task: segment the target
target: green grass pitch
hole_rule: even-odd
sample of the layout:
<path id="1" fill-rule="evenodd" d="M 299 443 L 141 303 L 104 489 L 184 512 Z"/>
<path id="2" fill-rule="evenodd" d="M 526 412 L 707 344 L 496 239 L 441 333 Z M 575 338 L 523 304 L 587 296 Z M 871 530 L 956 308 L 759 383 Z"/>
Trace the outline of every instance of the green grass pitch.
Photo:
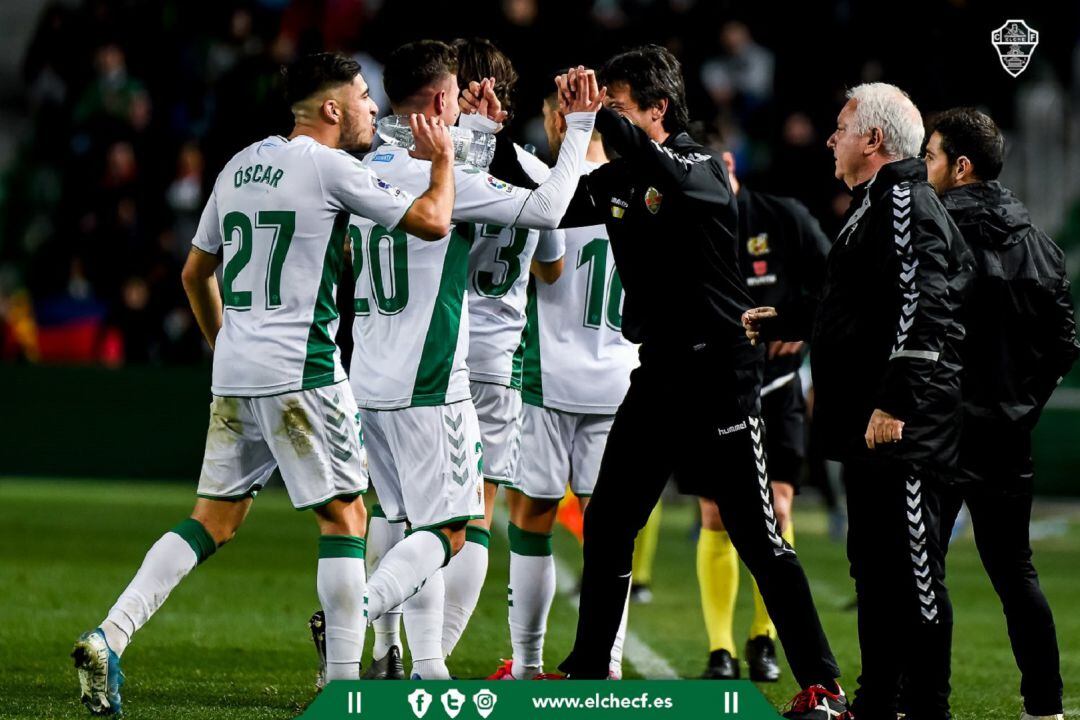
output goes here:
<path id="1" fill-rule="evenodd" d="M 293 511 L 282 491 L 261 494 L 238 538 L 190 576 L 138 636 L 124 656 L 126 718 L 146 718 L 288 718 L 297 715 L 313 697 L 314 656 L 305 626 L 315 606 L 316 527 L 309 514 Z M 148 546 L 191 509 L 193 489 L 178 484 L 0 479 L 0 718 L 87 718 L 77 699 L 77 684 L 68 654 L 76 636 L 99 621 L 136 568 Z M 948 579 L 956 610 L 953 688 L 955 716 L 961 720 L 1013 720 L 1019 716 L 1018 675 L 1012 659 L 998 602 L 983 574 L 970 536 L 953 545 Z M 686 504 L 666 507 L 654 579 L 655 603 L 631 608 L 631 628 L 684 678 L 701 672 L 707 649 L 694 574 L 694 549 L 688 538 L 694 508 Z M 1075 607 L 1080 594 L 1080 524 L 1075 505 L 1040 508 L 1039 528 L 1048 532 L 1035 545 L 1037 566 L 1056 614 L 1066 688 L 1066 714 L 1080 714 L 1080 616 Z M 844 609 L 852 594 L 842 547 L 826 540 L 822 513 L 809 508 L 800 513 L 796 505 L 797 548 L 810 577 L 824 622 L 850 686 L 859 670 L 854 614 Z M 504 534 L 493 538 L 488 584 L 464 639 L 450 660 L 451 671 L 461 677 L 485 677 L 509 651 L 506 608 L 507 551 Z M 552 668 L 570 647 L 576 614 L 565 598 L 555 600 L 545 654 Z M 744 571 L 736 636 L 744 636 L 750 616 L 749 582 Z M 761 688 L 774 703 L 783 704 L 796 690 L 788 673 L 781 683 Z M 557 537 L 557 551 L 576 567 L 579 563 L 574 540 L 564 533 Z"/>

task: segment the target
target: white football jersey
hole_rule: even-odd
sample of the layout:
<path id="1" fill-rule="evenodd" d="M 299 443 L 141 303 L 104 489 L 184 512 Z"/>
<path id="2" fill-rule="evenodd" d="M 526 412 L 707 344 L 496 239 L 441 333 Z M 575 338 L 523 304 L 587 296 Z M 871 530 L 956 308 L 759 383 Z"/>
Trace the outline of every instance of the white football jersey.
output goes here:
<path id="1" fill-rule="evenodd" d="M 532 191 L 512 186 L 470 165 L 454 166 L 456 194 L 453 215 L 456 226 L 448 236 L 436 241 L 425 241 L 401 231 L 391 231 L 369 218 L 356 217 L 350 230 L 355 281 L 354 351 L 349 375 L 358 406 L 372 410 L 452 403 L 471 397 L 468 368 L 469 316 L 467 287 L 469 280 L 469 251 L 474 239 L 474 223 L 483 222 L 510 227 L 517 221 Z M 404 148 L 384 146 L 366 156 L 363 162 L 388 181 L 417 195 L 428 187 L 430 179 L 430 162 L 412 158 Z"/>
<path id="2" fill-rule="evenodd" d="M 638 348 L 621 334 L 623 292 L 605 226 L 598 225 L 543 232 L 535 257 L 538 261 L 549 262 L 564 257 L 564 270 L 556 283 L 548 284 L 535 278 L 530 285 L 527 309 L 528 323 L 524 344 L 522 393 L 526 403 L 567 412 L 590 414 L 614 414 L 621 403 L 629 386 L 631 372 L 638 364 Z M 600 166 L 590 161 L 588 171 Z"/>
<path id="3" fill-rule="evenodd" d="M 329 385 L 346 378 L 334 340 L 338 317 L 334 295 L 342 267 L 350 215 L 360 215 L 391 229 L 397 226 L 414 199 L 411 195 L 383 181 L 352 156 L 302 135 L 291 140 L 273 135 L 238 152 L 218 175 L 192 244 L 207 253 L 222 253 L 223 324 L 216 340 L 213 362 L 212 393 L 221 396 L 262 396 Z"/>
<path id="4" fill-rule="evenodd" d="M 508 227 L 482 222 L 474 227 L 474 240 L 469 257 L 469 316 L 470 330 L 467 363 L 471 379 L 517 388 L 521 388 L 522 334 L 525 324 L 526 297 L 530 266 L 538 242 L 540 231 L 517 227 Z M 536 183 L 545 182 L 551 168 L 516 144 L 515 149 L 522 166 Z"/>

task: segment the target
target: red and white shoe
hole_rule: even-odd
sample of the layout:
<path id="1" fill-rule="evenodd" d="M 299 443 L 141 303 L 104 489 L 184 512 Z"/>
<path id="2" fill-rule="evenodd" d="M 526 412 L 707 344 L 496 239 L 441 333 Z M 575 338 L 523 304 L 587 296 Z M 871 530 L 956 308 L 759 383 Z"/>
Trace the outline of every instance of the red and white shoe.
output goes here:
<path id="1" fill-rule="evenodd" d="M 496 671 L 492 675 L 488 676 L 487 680 L 516 680 L 512 673 L 513 663 L 512 659 L 500 659 L 500 664 Z"/>
<path id="2" fill-rule="evenodd" d="M 519 678 L 513 674 L 513 663 L 512 659 L 500 659 L 501 663 L 496 672 L 489 676 L 487 680 L 518 680 L 522 679 L 541 680 L 561 680 L 566 679 L 565 676 L 557 673 L 540 673 L 536 674 L 530 678 Z"/>
<path id="3" fill-rule="evenodd" d="M 783 713 L 782 717 L 792 720 L 853 720 L 846 697 L 838 685 L 835 693 L 818 684 L 808 687 L 796 695 L 789 704 L 787 711 Z"/>

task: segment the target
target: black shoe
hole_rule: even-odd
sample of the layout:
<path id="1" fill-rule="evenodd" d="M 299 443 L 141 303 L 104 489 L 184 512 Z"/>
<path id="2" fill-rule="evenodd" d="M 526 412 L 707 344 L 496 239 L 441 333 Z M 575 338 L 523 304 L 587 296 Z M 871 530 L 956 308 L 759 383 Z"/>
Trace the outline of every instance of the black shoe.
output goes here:
<path id="1" fill-rule="evenodd" d="M 710 652 L 708 667 L 702 675 L 702 679 L 721 680 L 737 680 L 740 676 L 740 670 L 738 660 L 732 656 L 729 651 L 722 649 Z"/>
<path id="2" fill-rule="evenodd" d="M 828 690 L 821 685 L 814 685 L 798 693 L 792 700 L 787 711 L 781 716 L 790 720 L 853 720 L 854 716 L 850 712 L 847 700 L 837 685 L 838 692 L 834 693 Z"/>
<path id="3" fill-rule="evenodd" d="M 653 599 L 653 595 L 648 585 L 642 584 L 632 584 L 630 590 L 630 602 L 637 604 L 650 604 Z"/>
<path id="4" fill-rule="evenodd" d="M 315 683 L 317 690 L 321 690 L 326 684 L 326 650 L 325 627 L 325 616 L 323 611 L 319 610 L 314 613 L 309 620 L 308 624 L 319 660 L 319 669 L 317 674 Z"/>
<path id="5" fill-rule="evenodd" d="M 775 643 L 769 636 L 764 635 L 749 639 L 745 647 L 745 656 L 749 669 L 749 678 L 755 682 L 775 682 L 781 677 L 781 671 L 777 661 Z"/>
<path id="6" fill-rule="evenodd" d="M 364 672 L 361 679 L 386 680 L 401 680 L 405 678 L 405 674 L 400 649 L 397 645 L 392 645 L 384 657 L 373 661 L 368 670 Z"/>

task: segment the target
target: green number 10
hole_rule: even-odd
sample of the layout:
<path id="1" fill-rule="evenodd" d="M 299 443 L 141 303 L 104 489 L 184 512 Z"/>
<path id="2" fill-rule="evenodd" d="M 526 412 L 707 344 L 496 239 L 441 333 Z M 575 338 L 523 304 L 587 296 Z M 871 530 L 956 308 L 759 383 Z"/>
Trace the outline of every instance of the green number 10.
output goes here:
<path id="1" fill-rule="evenodd" d="M 251 259 L 253 247 L 253 228 L 250 218 L 242 212 L 233 211 L 226 214 L 223 220 L 223 244 L 229 246 L 238 241 L 237 250 L 226 264 L 223 273 L 223 301 L 226 308 L 248 310 L 252 305 L 252 292 L 248 290 L 236 290 L 233 285 L 237 277 Z M 273 228 L 274 234 L 270 247 L 265 284 L 266 310 L 272 310 L 282 306 L 281 289 L 282 268 L 295 231 L 295 211 L 261 211 L 256 214 L 255 227 L 261 229 Z"/>
<path id="2" fill-rule="evenodd" d="M 583 323 L 586 327 L 599 328 L 603 320 L 612 330 L 621 331 L 622 313 L 621 307 L 623 287 L 617 270 L 613 265 L 609 276 L 607 266 L 608 250 L 608 239 L 596 238 L 584 245 L 579 252 L 577 269 L 589 264 L 589 274 Z M 605 314 L 605 295 L 607 300 Z"/>

